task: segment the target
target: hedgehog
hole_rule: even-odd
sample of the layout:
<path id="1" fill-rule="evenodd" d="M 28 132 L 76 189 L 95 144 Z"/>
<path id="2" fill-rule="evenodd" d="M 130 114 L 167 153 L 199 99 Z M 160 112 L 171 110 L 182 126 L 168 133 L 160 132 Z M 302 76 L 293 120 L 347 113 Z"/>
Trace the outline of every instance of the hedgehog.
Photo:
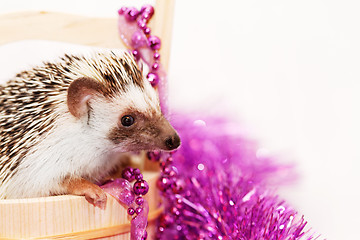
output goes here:
<path id="1" fill-rule="evenodd" d="M 5 199 L 38 197 L 67 194 L 83 196 L 92 204 L 101 208 L 106 207 L 106 195 L 96 183 L 105 177 L 121 163 L 121 156 L 129 152 L 137 152 L 143 150 L 157 150 L 170 151 L 179 147 L 180 139 L 177 133 L 161 112 L 158 95 L 156 91 L 147 80 L 131 54 L 126 52 L 100 51 L 87 55 L 66 54 L 55 61 L 45 62 L 41 65 L 20 73 L 0 87 L 0 198 Z"/>

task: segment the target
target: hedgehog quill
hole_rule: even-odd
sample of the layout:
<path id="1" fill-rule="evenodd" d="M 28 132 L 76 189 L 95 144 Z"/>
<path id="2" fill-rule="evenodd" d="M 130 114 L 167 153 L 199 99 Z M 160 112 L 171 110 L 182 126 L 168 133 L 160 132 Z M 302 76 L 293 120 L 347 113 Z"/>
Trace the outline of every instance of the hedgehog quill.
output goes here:
<path id="1" fill-rule="evenodd" d="M 143 75 L 130 53 L 98 52 L 90 56 L 66 55 L 57 62 L 47 62 L 40 66 L 20 73 L 0 88 L 0 199 L 37 197 L 64 194 L 82 195 L 91 203 L 101 208 L 106 208 L 106 194 L 94 182 L 100 180 L 119 165 L 119 156 L 126 152 L 155 149 L 169 151 L 178 148 L 180 144 L 179 136 L 161 112 L 157 93 Z"/>

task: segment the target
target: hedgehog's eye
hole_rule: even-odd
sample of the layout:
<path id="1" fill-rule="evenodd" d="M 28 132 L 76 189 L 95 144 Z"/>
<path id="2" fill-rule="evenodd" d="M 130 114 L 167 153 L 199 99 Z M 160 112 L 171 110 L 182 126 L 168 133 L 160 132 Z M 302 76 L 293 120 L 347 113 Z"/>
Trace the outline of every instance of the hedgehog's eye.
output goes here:
<path id="1" fill-rule="evenodd" d="M 121 120 L 121 124 L 126 127 L 127 127 L 131 126 L 134 122 L 135 121 L 133 117 L 130 115 L 126 115 L 122 117 Z"/>

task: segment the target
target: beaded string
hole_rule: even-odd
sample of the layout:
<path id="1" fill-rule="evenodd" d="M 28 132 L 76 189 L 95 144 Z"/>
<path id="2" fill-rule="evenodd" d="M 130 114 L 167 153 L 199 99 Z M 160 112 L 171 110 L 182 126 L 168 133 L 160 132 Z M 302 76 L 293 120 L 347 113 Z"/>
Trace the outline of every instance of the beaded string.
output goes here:
<path id="1" fill-rule="evenodd" d="M 160 62 L 161 57 L 159 51 L 162 45 L 159 37 L 152 35 L 151 30 L 148 26 L 148 23 L 154 14 L 154 8 L 150 5 L 146 5 L 142 7 L 140 11 L 133 7 L 124 7 L 119 10 L 118 27 L 120 37 L 128 48 L 132 53 L 138 62 L 141 60 L 149 67 L 149 71 L 146 76 L 146 77 L 153 87 L 157 89 L 160 101 L 160 106 L 165 117 L 168 113 L 167 104 L 167 96 L 168 92 L 167 89 L 166 72 L 163 68 Z"/>
<path id="2" fill-rule="evenodd" d="M 183 193 L 185 183 L 182 179 L 178 178 L 178 169 L 174 165 L 172 156 L 176 151 L 165 154 L 158 151 L 154 151 L 152 152 L 148 152 L 147 157 L 152 161 L 159 162 L 161 167 L 160 176 L 157 182 L 157 187 L 161 192 L 164 198 L 168 198 L 170 196 L 176 196 Z M 174 202 L 173 207 L 170 208 L 170 213 L 173 215 L 165 214 L 164 213 L 160 216 L 158 224 L 156 239 L 160 239 L 167 226 L 175 223 L 176 219 L 180 214 L 180 210 L 182 207 L 182 201 L 183 201 L 181 197 L 177 197 L 171 200 L 175 201 Z M 167 205 L 166 209 L 169 209 Z M 166 200 L 164 203 L 166 204 Z"/>
<path id="3" fill-rule="evenodd" d="M 134 200 L 137 206 L 134 210 L 134 207 L 129 207 L 127 213 L 131 216 L 135 214 L 140 214 L 143 209 L 142 206 L 144 202 L 144 198 L 141 196 L 143 196 L 148 192 L 149 188 L 148 184 L 143 178 L 143 176 L 138 168 L 134 168 L 128 167 L 123 170 L 122 175 L 123 178 L 131 183 L 133 180 L 137 180 L 136 181 L 133 186 L 133 190 L 135 194 L 135 195 L 139 196 Z"/>
<path id="4" fill-rule="evenodd" d="M 122 7 L 118 12 L 120 16 L 124 16 L 128 22 L 136 22 L 138 29 L 132 34 L 130 43 L 127 39 L 125 42 L 133 48 L 132 53 L 137 61 L 138 61 L 142 58 L 151 68 L 149 72 L 146 77 L 153 87 L 157 86 L 159 82 L 160 78 L 158 72 L 160 68 L 160 55 L 159 50 L 161 47 L 161 40 L 156 36 L 151 35 L 151 29 L 147 25 L 154 13 L 154 8 L 150 5 L 146 5 L 141 8 L 140 12 L 134 7 L 125 8 L 127 7 Z M 140 52 L 146 48 L 152 50 L 152 59 L 145 56 Z"/>
<path id="5" fill-rule="evenodd" d="M 121 203 L 128 207 L 127 212 L 131 218 L 131 240 L 143 240 L 147 239 L 147 235 L 146 228 L 149 209 L 147 201 L 143 198 L 147 193 L 149 189 L 149 185 L 143 178 L 143 176 L 138 168 L 133 168 L 129 167 L 122 170 L 122 177 L 109 182 L 101 186 L 102 189 L 117 199 Z M 131 182 L 134 182 L 133 186 L 131 186 Z"/>
<path id="6" fill-rule="evenodd" d="M 161 69 L 159 48 L 161 48 L 161 40 L 156 36 L 151 35 L 151 30 L 147 25 L 154 13 L 154 8 L 150 5 L 144 5 L 139 12 L 136 8 L 130 7 L 131 8 L 123 7 L 118 10 L 119 16 L 119 29 L 120 35 L 126 45 L 132 48 L 132 53 L 136 61 L 143 60 L 149 67 L 149 71 L 146 77 L 153 87 L 158 87 L 159 81 L 165 78 L 165 73 Z M 131 240 L 143 240 L 147 239 L 147 233 L 146 229 L 148 212 L 149 210 L 147 201 L 143 198 L 149 190 L 149 185 L 143 178 L 143 176 L 138 168 L 127 167 L 122 172 L 122 179 L 117 179 L 102 186 L 103 189 L 128 207 L 127 211 L 128 215 L 132 218 L 131 223 Z M 160 160 L 161 152 L 148 152 L 149 159 L 153 159 L 155 153 Z M 130 182 L 134 182 L 132 188 Z"/>
<path id="7" fill-rule="evenodd" d="M 161 48 L 161 40 L 156 36 L 151 35 L 151 30 L 147 25 L 154 13 L 154 8 L 150 5 L 144 5 L 139 12 L 136 8 L 131 7 L 129 8 L 123 7 L 118 11 L 119 15 L 125 18 L 126 22 L 119 22 L 119 32 L 124 42 L 132 48 L 132 53 L 138 62 L 141 58 L 149 67 L 149 72 L 146 77 L 154 88 L 160 84 L 165 84 L 166 73 L 161 69 L 159 48 Z M 177 179 L 177 169 L 172 163 L 173 160 L 172 155 L 174 153 L 165 153 L 158 151 L 147 152 L 148 160 L 160 162 L 161 172 L 160 177 L 157 182 L 158 189 L 163 192 L 164 197 L 167 191 L 171 191 L 174 193 L 180 193 L 183 188 L 183 184 L 180 179 Z M 165 223 L 169 222 L 163 214 L 160 218 L 158 229 L 158 234 L 161 234 L 164 230 Z M 166 102 L 165 104 L 166 98 L 161 96 L 165 94 L 158 88 L 160 98 L 163 112 L 167 114 Z M 126 35 L 124 31 L 131 29 L 131 34 Z M 127 29 L 123 29 L 124 23 L 128 25 Z M 136 22 L 137 27 L 131 26 L 131 24 Z M 175 207 L 173 210 L 178 212 L 177 215 L 181 214 Z M 135 210 L 129 208 L 131 215 Z M 175 200 L 181 204 L 181 199 Z M 126 174 L 131 174 L 127 172 Z"/>

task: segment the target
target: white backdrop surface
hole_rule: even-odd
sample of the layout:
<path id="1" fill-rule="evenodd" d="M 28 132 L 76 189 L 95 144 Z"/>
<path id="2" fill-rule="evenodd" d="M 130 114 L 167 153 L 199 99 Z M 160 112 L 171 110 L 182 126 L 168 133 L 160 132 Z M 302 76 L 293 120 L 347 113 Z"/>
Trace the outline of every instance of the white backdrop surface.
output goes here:
<path id="1" fill-rule="evenodd" d="M 271 152 L 283 155 L 283 158 L 296 163 L 300 178 L 298 182 L 290 188 L 286 188 L 280 193 L 290 204 L 303 213 L 314 231 L 322 234 L 325 239 L 358 239 L 360 190 L 358 184 L 360 184 L 360 48 L 360 3 L 356 1 L 307 0 L 301 1 L 278 0 L 272 1 L 261 0 L 253 1 L 204 1 L 177 0 L 176 4 L 172 48 L 169 73 L 170 101 L 172 107 L 178 109 L 206 109 L 213 113 L 227 105 L 227 111 L 241 119 L 242 124 L 247 126 L 252 137 L 258 140 L 261 146 Z M 122 2 L 111 0 L 99 2 L 94 0 L 72 1 L 39 1 L 1 0 L 0 5 L 0 13 L 24 10 L 48 10 L 115 18 L 117 9 L 122 6 Z M 0 48 L 0 72 L 4 72 L 12 58 L 15 63 L 18 57 Z M 34 47 L 28 54 L 35 54 L 46 50 Z M 141 1 L 134 1 L 137 6 L 141 6 Z M 125 3 L 132 4 L 132 0 Z"/>

